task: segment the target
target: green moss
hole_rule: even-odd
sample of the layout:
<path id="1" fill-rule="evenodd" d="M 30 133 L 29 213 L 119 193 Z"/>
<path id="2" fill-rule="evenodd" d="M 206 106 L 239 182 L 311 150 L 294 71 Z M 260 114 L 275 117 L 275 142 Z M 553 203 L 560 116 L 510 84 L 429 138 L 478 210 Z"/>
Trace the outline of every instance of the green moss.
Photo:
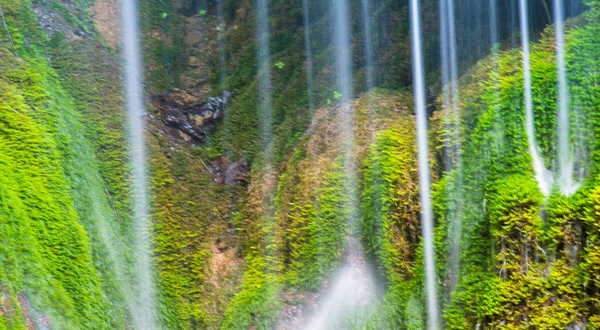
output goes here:
<path id="1" fill-rule="evenodd" d="M 82 122 L 81 110 L 88 110 L 87 104 L 76 103 L 70 92 L 74 91 L 71 79 L 62 79 L 48 61 L 46 53 L 53 45 L 66 44 L 64 37 L 57 32 L 50 41 L 39 28 L 29 2 L 23 2 L 17 7 L 12 7 L 5 12 L 12 31 L 17 35 L 28 35 L 29 44 L 19 42 L 19 59 L 2 50 L 2 102 L 3 124 L 2 144 L 4 148 L 3 177 L 7 181 L 3 193 L 4 205 L 15 205 L 3 210 L 4 232 L 2 268 L 9 270 L 0 282 L 8 287 L 19 299 L 13 299 L 14 315 L 13 324 L 23 324 L 15 319 L 29 318 L 32 323 L 49 322 L 49 326 L 67 329 L 91 328 L 108 329 L 125 327 L 128 312 L 124 300 L 122 279 L 118 278 L 117 267 L 126 268 L 127 261 L 121 258 L 126 252 L 114 207 L 111 203 L 93 147 L 88 139 L 91 135 Z M 43 3 L 64 16 L 65 22 L 74 28 L 83 29 L 86 23 L 58 3 Z M 93 86 L 88 79 L 78 86 L 79 97 L 83 92 L 82 85 Z M 92 99 L 94 90 L 87 90 Z M 118 200 L 123 203 L 126 196 Z"/>
<path id="2" fill-rule="evenodd" d="M 409 328 L 415 329 L 423 326 L 421 305 L 424 300 L 417 289 L 421 277 L 420 254 L 417 250 L 420 243 L 419 235 L 420 231 L 417 163 L 416 158 L 416 143 L 412 116 L 397 122 L 390 129 L 378 132 L 367 156 L 364 161 L 364 174 L 362 194 L 362 236 L 366 250 L 371 254 L 380 266 L 388 284 L 388 290 L 385 296 L 384 307 L 376 318 L 381 329 Z"/>
<path id="3" fill-rule="evenodd" d="M 10 270 L 10 286 L 31 296 L 32 304 L 42 314 L 48 313 L 52 321 L 66 328 L 90 327 L 99 328 L 111 328 L 108 315 L 97 311 L 108 311 L 108 301 L 101 291 L 102 282 L 92 259 L 90 241 L 85 224 L 91 225 L 82 216 L 91 210 L 82 206 L 91 196 L 83 197 L 86 191 L 82 188 L 91 183 L 79 181 L 94 168 L 80 166 L 93 166 L 93 163 L 80 163 L 89 155 L 88 151 L 75 148 L 71 141 L 79 137 L 71 135 L 77 131 L 77 119 L 69 99 L 61 89 L 52 70 L 38 57 L 27 57 L 25 61 L 20 63 L 7 54 L 2 64 L 3 118 L 4 176 L 13 182 L 5 186 L 16 208 L 7 215 L 5 228 L 18 225 L 30 239 L 19 243 L 23 236 L 13 234 L 2 237 L 11 238 L 4 246 L 14 257 L 4 260 L 3 268 Z M 14 254 L 21 250 L 16 244 L 28 243 L 31 254 L 30 266 Z M 27 267 L 38 267 L 38 271 L 31 274 Z M 100 212 L 91 215 L 104 216 Z M 74 190 L 81 194 L 71 195 Z"/>
<path id="4" fill-rule="evenodd" d="M 458 204 L 462 232 L 459 276 L 456 289 L 450 294 L 445 316 L 449 329 L 462 329 L 476 327 L 502 329 L 525 329 L 529 328 L 560 329 L 582 323 L 597 311 L 590 311 L 589 291 L 586 287 L 586 266 L 595 262 L 588 260 L 594 253 L 584 248 L 581 233 L 587 231 L 590 197 L 590 188 L 595 186 L 594 176 L 587 180 L 580 192 L 569 198 L 560 195 L 558 189 L 545 201 L 535 181 L 524 130 L 522 75 L 518 66 L 520 54 L 512 50 L 493 55 L 478 64 L 461 79 L 461 129 L 464 135 L 462 164 L 464 180 L 462 184 L 456 180 L 456 171 L 449 172 L 436 188 L 435 201 L 439 221 L 452 226 Z M 582 17 L 569 22 L 567 36 L 568 75 L 572 100 L 572 121 L 577 123 L 577 149 L 583 154 L 581 164 L 586 172 L 595 173 L 595 166 L 590 161 L 590 146 L 597 144 L 595 135 L 596 115 L 600 108 L 589 96 L 598 94 L 596 73 L 582 75 L 580 63 L 597 66 L 595 53 L 600 49 L 595 33 L 598 27 L 597 10 L 591 10 Z M 556 88 L 556 71 L 553 32 L 550 28 L 532 48 L 531 61 L 536 133 L 547 164 L 555 164 Z M 450 142 L 444 139 L 446 135 L 443 129 L 439 134 L 439 145 L 448 147 Z M 449 293 L 452 288 L 446 285 L 444 291 Z M 594 7 L 598 2 L 589 2 Z"/>
<path id="5" fill-rule="evenodd" d="M 277 317 L 278 312 L 281 303 L 278 298 L 278 278 L 268 269 L 270 268 L 265 258 L 251 252 L 246 258 L 248 265 L 240 292 L 232 300 L 226 313 L 221 329 L 246 329 L 251 328 L 267 330 L 265 329 L 271 329 Z"/>
<path id="6" fill-rule="evenodd" d="M 346 235 L 351 234 L 348 221 L 353 216 L 349 213 L 351 209 L 346 205 L 347 197 L 345 192 L 346 180 L 340 158 L 326 171 L 326 173 L 318 187 L 312 187 L 312 198 L 305 200 L 299 196 L 295 197 L 300 200 L 291 203 L 285 226 L 285 245 L 284 252 L 287 272 L 286 278 L 290 285 L 305 289 L 317 289 L 325 275 L 334 270 L 340 259 Z"/>
<path id="7" fill-rule="evenodd" d="M 175 87 L 181 87 L 180 75 L 184 69 L 184 54 L 183 33 L 180 18 L 176 13 L 171 2 L 160 0 L 153 0 L 140 2 L 140 21 L 142 37 L 142 49 L 145 75 L 144 79 L 146 84 L 149 88 L 151 93 L 164 93 Z"/>

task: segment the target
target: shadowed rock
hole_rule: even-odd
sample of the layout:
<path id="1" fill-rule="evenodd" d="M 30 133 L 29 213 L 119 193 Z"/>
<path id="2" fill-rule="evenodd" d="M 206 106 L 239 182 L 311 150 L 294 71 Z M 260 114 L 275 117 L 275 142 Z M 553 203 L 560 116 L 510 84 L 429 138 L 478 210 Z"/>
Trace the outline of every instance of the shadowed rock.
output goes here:
<path id="1" fill-rule="evenodd" d="M 155 95 L 152 99 L 152 104 L 160 110 L 161 121 L 167 126 L 176 130 L 167 130 L 170 134 L 179 139 L 183 139 L 189 142 L 206 142 L 209 133 L 215 130 L 217 121 L 223 119 L 225 114 L 225 109 L 235 94 L 227 91 L 216 97 L 209 97 L 207 101 L 202 102 L 203 96 L 180 90 L 176 90 L 172 93 Z"/>
<path id="2" fill-rule="evenodd" d="M 248 176 L 250 168 L 248 161 L 244 160 L 236 162 L 230 162 L 225 156 L 220 156 L 215 160 L 210 162 L 210 169 L 214 177 L 215 182 L 219 184 L 231 185 L 240 184 L 245 184 L 249 183 Z"/>

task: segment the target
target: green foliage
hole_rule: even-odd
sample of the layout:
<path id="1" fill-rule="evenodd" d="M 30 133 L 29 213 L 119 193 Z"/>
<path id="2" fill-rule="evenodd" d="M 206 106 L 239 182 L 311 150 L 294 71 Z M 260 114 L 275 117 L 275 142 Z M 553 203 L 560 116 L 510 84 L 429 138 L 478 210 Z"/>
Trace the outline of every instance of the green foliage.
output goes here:
<path id="1" fill-rule="evenodd" d="M 279 166 L 288 156 L 312 118 L 315 108 L 330 104 L 343 97 L 352 97 L 335 91 L 334 53 L 331 38 L 331 23 L 328 2 L 311 2 L 310 15 L 310 25 L 307 32 L 300 24 L 303 13 L 302 2 L 275 0 L 270 5 L 270 38 L 271 56 L 269 60 L 278 70 L 273 70 L 271 82 L 273 140 L 265 142 L 272 147 L 274 162 Z M 257 85 L 257 46 L 255 32 L 255 14 L 251 1 L 244 0 L 239 2 L 224 1 L 226 26 L 234 26 L 226 31 L 224 38 L 226 63 L 224 68 L 214 64 L 214 86 L 223 86 L 218 79 L 223 71 L 227 72 L 225 87 L 238 93 L 236 99 L 228 110 L 228 117 L 217 133 L 214 144 L 225 154 L 235 157 L 244 154 L 254 159 L 260 151 L 258 118 L 259 108 Z M 405 88 L 411 84 L 410 68 L 409 25 L 402 17 L 408 14 L 408 4 L 391 1 L 382 1 L 373 12 L 373 21 L 384 21 L 395 28 L 380 38 L 375 38 L 373 47 L 378 50 L 374 66 L 379 85 L 395 89 Z M 353 38 L 352 52 L 362 55 L 352 57 L 352 65 L 355 70 L 353 91 L 356 96 L 365 91 L 366 84 L 363 38 Z M 309 65 L 313 71 L 313 104 L 309 105 L 308 84 L 306 70 Z M 305 54 L 304 36 L 306 32 L 310 33 L 312 54 Z M 438 43 L 432 42 L 427 45 L 428 53 L 437 53 Z M 359 10 L 352 10 L 352 23 L 361 21 Z M 427 58 L 430 64 L 435 65 L 434 59 Z"/>
<path id="2" fill-rule="evenodd" d="M 568 198 L 561 195 L 557 188 L 547 200 L 543 198 L 535 181 L 524 131 L 524 119 L 522 77 L 519 67 L 520 54 L 513 51 L 496 53 L 478 64 L 461 79 L 461 131 L 464 137 L 462 159 L 463 181 L 456 180 L 458 171 L 450 171 L 436 188 L 435 201 L 438 218 L 450 228 L 458 223 L 461 229 L 459 272 L 455 290 L 450 285 L 443 290 L 449 294 L 449 303 L 444 315 L 450 329 L 480 328 L 485 329 L 561 329 L 595 319 L 590 293 L 585 284 L 594 264 L 594 249 L 583 248 L 581 232 L 588 234 L 594 194 L 587 188 Z M 571 96 L 571 116 L 575 131 L 573 141 L 582 160 L 577 164 L 587 173 L 595 173 L 596 167 L 590 147 L 597 144 L 596 132 L 598 105 L 593 99 L 600 95 L 596 88 L 599 78 L 596 72 L 584 74 L 579 65 L 598 66 L 596 55 L 600 49 L 596 35 L 599 24 L 597 11 L 592 10 L 580 18 L 570 22 L 567 37 L 568 76 Z M 556 159 L 556 70 L 553 33 L 549 29 L 539 42 L 532 46 L 531 63 L 536 134 L 547 164 L 554 164 Z M 443 130 L 437 134 L 439 143 L 444 149 L 450 147 Z M 586 187 L 594 187 L 596 180 L 587 180 Z M 458 222 L 454 210 L 459 210 Z"/>
<path id="3" fill-rule="evenodd" d="M 184 69 L 185 58 L 184 60 L 185 47 L 183 43 L 183 33 L 180 20 L 171 3 L 167 1 L 155 0 L 140 2 L 140 22 L 143 48 L 142 49 L 145 75 L 144 79 L 150 93 L 163 93 L 175 87 L 180 87 L 181 83 L 180 76 Z"/>
<path id="4" fill-rule="evenodd" d="M 584 251 L 584 260 L 582 266 L 584 276 L 584 280 L 588 289 L 588 295 L 586 303 L 590 309 L 590 328 L 595 329 L 600 328 L 600 311 L 598 307 L 600 300 L 600 277 L 597 275 L 600 274 L 600 188 L 596 187 L 590 192 L 589 199 L 589 203 L 586 209 L 585 226 L 586 224 L 586 233 L 588 233 L 589 244 Z"/>
<path id="5" fill-rule="evenodd" d="M 361 207 L 362 213 L 362 236 L 366 250 L 374 257 L 385 275 L 388 285 L 383 306 L 369 321 L 364 329 L 420 329 L 425 327 L 424 298 L 422 294 L 423 276 L 422 256 L 420 234 L 419 199 L 416 139 L 414 127 L 414 118 L 410 116 L 397 121 L 390 129 L 378 132 L 367 156 L 364 161 L 364 172 Z"/>
<path id="6" fill-rule="evenodd" d="M 267 166 L 252 173 L 253 178 L 262 178 L 262 180 L 252 180 L 240 215 L 244 219 L 238 223 L 238 229 L 247 242 L 244 246 L 245 258 L 247 265 L 239 290 L 228 305 L 223 321 L 220 326 L 221 329 L 246 329 L 250 327 L 258 329 L 271 329 L 276 320 L 282 302 L 279 295 L 281 279 L 279 273 L 281 263 L 276 251 L 275 230 L 276 225 L 273 213 L 273 192 L 275 181 L 271 168 Z"/>
<path id="7" fill-rule="evenodd" d="M 261 266 L 257 268 L 251 263 L 246 270 L 244 283 L 228 308 L 224 328 L 228 329 L 237 324 L 262 327 L 271 325 L 279 311 L 272 306 L 281 306 L 285 292 L 301 292 L 317 290 L 323 282 L 339 264 L 344 247 L 351 236 L 359 236 L 358 201 L 350 197 L 357 178 L 351 177 L 345 163 L 349 157 L 343 157 L 344 143 L 341 139 L 343 132 L 338 124 L 342 115 L 338 107 L 321 109 L 316 116 L 325 118 L 316 124 L 316 128 L 301 141 L 277 178 L 277 192 L 271 190 L 273 175 L 259 165 L 254 170 L 248 193 L 248 197 L 236 226 L 245 241 L 246 260 L 251 260 Z M 405 112 L 395 110 L 401 107 L 406 108 L 411 99 L 403 93 L 398 94 L 379 91 L 352 103 L 354 123 L 357 138 L 354 152 L 358 160 L 364 160 L 368 151 L 359 146 L 370 144 L 373 131 L 394 127 L 389 144 L 398 148 L 398 157 L 414 155 L 415 151 L 412 120 L 397 120 Z M 381 324 L 393 321 L 397 314 L 392 314 L 393 306 L 385 305 L 390 311 L 387 318 L 381 319 L 375 311 L 369 312 L 368 323 L 354 320 L 354 316 L 349 316 L 350 325 L 375 329 Z M 405 288 L 415 288 L 418 282 L 413 281 Z M 416 174 L 413 167 L 408 172 L 411 177 Z M 394 144 L 395 139 L 400 139 L 401 146 Z M 416 159 L 410 158 L 409 162 L 414 166 Z M 264 291 L 275 286 L 276 291 Z M 408 147 L 408 151 L 404 153 L 401 147 Z M 404 297 L 405 305 L 409 299 Z M 408 185 L 407 191 L 414 186 Z"/>
<path id="8" fill-rule="evenodd" d="M 384 271 L 389 282 L 394 283 L 402 282 L 413 278 L 416 247 L 419 241 L 420 226 L 419 217 L 418 185 L 414 128 L 408 120 L 404 120 L 391 129 L 379 132 L 364 163 L 365 169 L 362 196 L 363 237 L 367 251 L 376 256 Z"/>
<path id="9" fill-rule="evenodd" d="M 499 43 L 495 43 L 490 50 L 491 55 L 492 54 L 496 54 L 498 53 L 500 49 L 500 45 Z"/>
<path id="10" fill-rule="evenodd" d="M 515 273 L 527 273 L 531 263 L 541 250 L 539 244 L 541 233 L 541 219 L 539 215 L 539 209 L 543 197 L 539 191 L 533 177 L 510 176 L 494 185 L 494 191 L 489 194 L 487 212 L 495 245 L 498 250 L 495 255 L 497 266 L 500 270 L 500 275 L 503 279 Z"/>
<path id="11" fill-rule="evenodd" d="M 350 224 L 357 201 L 347 197 L 352 186 L 334 137 L 336 118 L 330 118 L 304 141 L 299 141 L 312 119 L 314 109 L 308 109 L 305 67 L 313 66 L 316 106 L 330 104 L 343 96 L 333 89 L 332 54 L 325 4 L 317 2 L 310 29 L 314 52 L 309 60 L 303 53 L 303 31 L 290 22 L 301 15 L 300 2 L 276 0 L 272 5 L 273 116 L 274 135 L 270 144 L 276 168 L 284 164 L 282 176 L 264 165 L 260 138 L 253 20 L 240 16 L 226 33 L 228 85 L 239 93 L 209 147 L 199 149 L 174 143 L 160 136 L 159 124 L 150 118 L 149 146 L 160 317 L 167 328 L 271 329 L 283 302 L 282 290 L 314 290 L 337 265 L 347 236 L 355 233 Z M 129 244 L 132 229 L 127 158 L 117 55 L 94 44 L 98 37 L 89 16 L 55 0 L 40 0 L 35 3 L 55 12 L 71 27 L 86 32 L 93 40 L 68 40 L 59 32 L 49 36 L 38 25 L 29 1 L 0 0 L 19 58 L 0 47 L 0 269 L 0 306 L 0 329 L 26 329 L 29 321 L 63 329 L 124 329 L 129 324 L 124 280 L 132 263 Z M 501 52 L 494 44 L 491 57 L 479 63 L 461 81 L 461 117 L 455 122 L 433 117 L 442 124 L 459 124 L 463 138 L 462 171 L 448 171 L 434 189 L 439 284 L 448 328 L 455 329 L 561 329 L 588 321 L 587 328 L 600 329 L 600 248 L 598 172 L 600 107 L 599 70 L 600 2 L 589 1 L 592 10 L 568 23 L 567 54 L 571 114 L 578 162 L 588 180 L 580 192 L 568 198 L 556 191 L 544 201 L 533 178 L 524 126 L 520 54 L 516 51 Z M 387 102 L 391 96 L 369 95 L 369 99 L 381 97 L 384 104 L 355 111 L 357 144 L 356 158 L 361 164 L 361 236 L 366 249 L 380 267 L 388 286 L 383 303 L 362 315 L 350 317 L 343 327 L 358 329 L 420 329 L 425 326 L 415 143 L 412 116 L 397 120 L 401 103 Z M 169 2 L 154 0 L 141 3 L 148 91 L 156 93 L 180 86 L 186 50 L 180 18 Z M 549 29 L 531 51 L 536 134 L 547 164 L 555 164 L 556 73 L 552 34 Z M 401 87 L 410 84 L 408 26 L 399 17 L 407 5 L 392 1 L 379 5 L 374 16 L 396 22 L 390 37 L 380 40 L 383 48 L 375 66 L 383 86 Z M 202 160 L 223 154 L 254 160 L 251 186 L 230 188 L 216 185 Z M 220 242 L 228 249 L 240 248 L 247 264 L 220 278 L 217 267 Z M 449 279 L 448 238 L 458 226 L 460 230 L 460 273 Z M 436 153 L 450 146 L 448 130 L 433 125 Z M 361 58 L 355 58 L 357 93 L 365 83 Z M 89 9 L 91 0 L 73 1 L 77 8 Z M 232 22 L 232 3 L 227 3 L 226 18 Z M 232 267 L 244 264 L 234 251 Z M 237 273 L 245 272 L 239 288 Z M 360 51 L 360 40 L 352 48 Z"/>
<path id="12" fill-rule="evenodd" d="M 248 265 L 240 292 L 236 296 L 231 302 L 225 316 L 221 329 L 225 330 L 234 329 L 244 330 L 250 328 L 265 330 L 272 329 L 272 325 L 276 319 L 280 305 L 278 298 L 278 278 L 270 271 L 265 259 L 259 255 L 251 252 L 246 258 Z"/>
<path id="13" fill-rule="evenodd" d="M 298 200 L 290 204 L 290 210 L 287 216 L 285 230 L 285 249 L 287 274 L 286 279 L 293 286 L 313 290 L 319 287 L 324 276 L 330 273 L 336 266 L 340 258 L 349 226 L 347 222 L 352 218 L 351 209 L 347 205 L 346 180 L 340 158 L 327 171 L 318 187 L 311 187 L 311 198 L 307 200 Z M 285 178 L 282 182 L 289 183 Z M 300 195 L 295 198 L 300 199 Z"/>
<path id="14" fill-rule="evenodd" d="M 93 250 L 104 249 L 107 242 L 100 238 L 97 226 L 110 225 L 113 215 L 99 181 L 98 171 L 89 145 L 81 135 L 83 130 L 72 100 L 58 82 L 56 74 L 43 57 L 31 51 L 31 55 L 24 55 L 22 62 L 7 53 L 2 54 L 0 82 L 3 98 L 0 103 L 3 124 L 1 133 L 3 192 L 3 241 L 2 266 L 4 273 L 5 284 L 20 295 L 19 304 L 29 315 L 47 317 L 53 326 L 68 329 L 88 328 L 107 329 L 123 326 L 125 314 L 119 290 L 114 278 L 111 261 L 92 254 Z"/>
<path id="15" fill-rule="evenodd" d="M 236 210 L 234 206 L 242 189 L 221 187 L 214 183 L 212 176 L 204 167 L 202 160 L 195 156 L 190 148 L 184 147 L 169 157 L 163 151 L 170 146 L 160 146 L 158 139 L 149 138 L 153 199 L 153 215 L 155 220 L 154 235 L 155 252 L 157 265 L 157 277 L 166 302 L 163 308 L 166 326 L 170 328 L 205 328 L 214 329 L 219 323 L 222 316 L 217 309 L 227 298 L 231 289 L 225 286 L 214 288 L 209 281 L 210 276 L 221 276 L 208 268 L 211 260 L 218 251 L 214 246 L 216 239 L 220 237 L 224 244 L 230 245 L 229 239 L 223 236 L 227 230 L 230 213 Z M 234 281 L 225 276 L 224 281 Z"/>

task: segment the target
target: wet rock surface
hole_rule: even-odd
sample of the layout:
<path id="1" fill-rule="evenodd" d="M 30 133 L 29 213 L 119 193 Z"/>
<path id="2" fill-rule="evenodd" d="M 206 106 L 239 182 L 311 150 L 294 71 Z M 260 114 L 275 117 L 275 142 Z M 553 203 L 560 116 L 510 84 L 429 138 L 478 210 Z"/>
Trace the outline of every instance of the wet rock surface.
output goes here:
<path id="1" fill-rule="evenodd" d="M 361 313 L 378 299 L 377 286 L 372 275 L 360 242 L 355 237 L 347 237 L 347 246 L 341 266 L 330 279 L 325 280 L 319 293 L 309 292 L 289 292 L 285 294 L 285 301 L 277 323 L 277 330 L 320 330 L 339 329 L 339 323 L 344 321 L 344 318 L 353 313 Z"/>
<path id="2" fill-rule="evenodd" d="M 111 48 L 117 49 L 121 41 L 121 35 L 120 8 L 120 2 L 117 0 L 95 0 L 90 10 L 90 14 L 92 17 L 96 28 L 101 37 L 106 41 Z"/>
<path id="3" fill-rule="evenodd" d="M 280 312 L 278 322 L 276 326 L 276 330 L 301 330 L 305 324 L 311 313 L 318 305 L 318 293 L 312 292 L 289 292 L 285 294 L 284 300 L 284 304 Z"/>
<path id="4" fill-rule="evenodd" d="M 11 299 L 8 287 L 0 284 L 0 313 L 3 318 L 10 319 L 20 314 L 24 319 L 25 327 L 29 330 L 46 330 L 51 329 L 50 319 L 47 315 L 39 314 L 33 309 L 27 296 L 27 295 L 22 292 L 18 293 L 15 302 Z M 16 302 L 17 306 L 14 306 Z"/>
<path id="5" fill-rule="evenodd" d="M 222 156 L 210 162 L 210 170 L 214 177 L 215 182 L 219 184 L 231 185 L 240 184 L 247 184 L 249 181 L 248 175 L 249 177 L 250 166 L 247 160 L 243 160 L 236 162 L 230 162 L 226 157 Z"/>
<path id="6" fill-rule="evenodd" d="M 68 40 L 89 39 L 91 38 L 86 32 L 80 29 L 74 29 L 68 25 L 60 14 L 52 10 L 39 6 L 33 6 L 32 8 L 37 17 L 39 24 L 49 37 L 51 37 L 56 33 L 62 33 Z M 71 10 L 75 10 L 75 7 L 71 4 L 66 6 Z"/>
<path id="7" fill-rule="evenodd" d="M 193 143 L 201 143 L 206 141 L 210 133 L 213 132 L 218 121 L 224 118 L 227 105 L 232 101 L 234 93 L 226 91 L 216 97 L 209 97 L 204 101 L 203 95 L 181 90 L 174 90 L 174 92 L 167 94 L 159 94 L 152 97 L 152 104 L 159 109 L 162 123 L 169 127 L 167 131 L 173 137 Z"/>

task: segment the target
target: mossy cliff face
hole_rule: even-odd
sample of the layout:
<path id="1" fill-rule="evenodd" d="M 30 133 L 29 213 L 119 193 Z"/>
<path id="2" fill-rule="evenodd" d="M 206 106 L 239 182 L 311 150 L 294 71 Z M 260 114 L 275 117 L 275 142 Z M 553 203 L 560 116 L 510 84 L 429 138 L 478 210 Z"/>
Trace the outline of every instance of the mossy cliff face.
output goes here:
<path id="1" fill-rule="evenodd" d="M 568 21 L 567 52 L 572 117 L 577 126 L 573 139 L 585 156 L 580 160 L 586 180 L 582 189 L 572 197 L 563 197 L 557 188 L 549 198 L 543 197 L 535 181 L 525 134 L 521 55 L 516 49 L 491 55 L 473 67 L 461 80 L 460 127 L 464 148 L 460 170 L 445 172 L 436 167 L 434 176 L 441 178 L 434 186 L 436 221 L 436 246 L 439 278 L 438 284 L 444 306 L 444 324 L 454 329 L 489 328 L 497 329 L 597 327 L 597 250 L 595 240 L 596 133 L 598 100 L 598 2 L 590 2 L 591 10 L 582 16 Z M 382 306 L 359 322 L 351 322 L 349 328 L 384 329 L 421 329 L 426 323 L 418 214 L 419 210 L 413 135 L 401 123 L 377 133 L 361 169 L 362 236 L 365 247 L 380 266 L 388 287 Z M 320 251 L 322 235 L 315 234 L 328 231 L 321 226 L 322 210 L 332 206 L 343 219 L 343 201 L 336 205 L 336 187 L 320 190 L 319 177 L 309 165 L 314 161 L 322 172 L 329 167 L 335 172 L 342 170 L 335 157 L 327 157 L 328 162 L 320 163 L 318 155 L 301 147 L 286 165 L 274 200 L 266 201 L 272 216 L 256 228 L 256 249 L 250 255 L 258 261 L 247 273 L 240 295 L 234 299 L 226 318 L 225 328 L 268 327 L 275 322 L 282 302 L 276 297 L 289 288 L 314 289 L 337 255 Z M 553 31 L 549 28 L 531 48 L 536 135 L 548 164 L 556 164 L 556 71 Z M 451 146 L 446 129 L 450 125 L 440 111 L 432 117 L 432 157 L 440 159 Z M 448 240 L 456 236 L 456 226 L 460 226 L 458 274 L 454 274 L 449 256 L 452 249 Z M 339 217 L 333 216 L 325 223 L 337 229 Z M 335 182 L 335 176 L 323 175 L 324 183 Z M 335 249 L 341 238 L 326 239 Z M 309 185 L 314 188 L 307 191 L 302 188 Z"/>
<path id="2" fill-rule="evenodd" d="M 1 5 L 15 46 L 13 54 L 4 29 L 1 35 L 2 51 L 2 145 L 2 262 L 0 266 L 2 294 L 2 327 L 12 329 L 48 326 L 63 329 L 124 329 L 130 327 L 127 299 L 132 260 L 130 255 L 133 227 L 130 204 L 130 187 L 119 56 L 96 32 L 87 11 L 93 5 L 89 1 L 70 5 L 51 1 L 34 2 L 2 1 Z M 169 140 L 155 110 L 151 109 L 148 121 L 155 225 L 155 238 L 159 315 L 165 328 L 203 328 L 207 324 L 215 324 L 228 294 L 235 286 L 236 267 L 243 264 L 235 252 L 228 222 L 239 189 L 217 186 L 202 161 L 207 154 L 178 141 Z M 147 80 L 150 91 L 163 91 L 177 84 L 178 68 L 169 63 L 182 63 L 173 42 L 144 47 L 149 67 Z M 177 16 L 172 7 L 158 8 L 158 2 L 145 2 L 142 10 L 148 39 L 155 28 L 167 40 L 182 35 L 175 16 L 168 25 L 162 14 Z M 217 260 L 229 261 L 225 269 Z"/>
<path id="3" fill-rule="evenodd" d="M 402 152 L 401 147 L 406 146 L 407 161 L 414 165 L 414 118 L 411 113 L 413 99 L 406 93 L 392 93 L 384 91 L 376 91 L 367 94 L 350 104 L 355 142 L 346 157 L 344 151 L 343 128 L 339 123 L 342 117 L 345 105 L 336 105 L 322 108 L 317 112 L 309 129 L 294 149 L 293 155 L 287 160 L 279 171 L 275 190 L 267 188 L 275 186 L 271 172 L 257 172 L 250 187 L 247 202 L 240 226 L 247 235 L 249 244 L 247 250 L 249 265 L 240 292 L 233 300 L 226 313 L 223 329 L 245 329 L 249 327 L 268 329 L 287 315 L 279 313 L 282 306 L 290 303 L 290 297 L 298 296 L 295 303 L 301 306 L 309 302 L 311 292 L 320 288 L 322 283 L 340 264 L 348 238 L 361 236 L 359 215 L 352 212 L 357 208 L 349 203 L 358 203 L 358 195 L 352 200 L 348 195 L 354 178 L 349 177 L 346 159 L 350 157 L 358 168 L 358 173 L 365 171 L 371 173 L 366 160 L 371 158 L 369 147 L 374 138 L 378 141 L 389 135 L 395 135 L 399 144 L 392 147 L 390 152 Z M 416 174 L 413 168 L 408 165 L 401 168 L 411 174 Z M 414 187 L 407 187 L 411 194 L 415 193 Z M 391 230 L 388 236 L 393 241 Z M 265 219 L 264 214 L 271 215 Z"/>
<path id="4" fill-rule="evenodd" d="M 547 199 L 541 195 L 534 178 L 524 127 L 522 72 L 514 64 L 519 62 L 521 54 L 516 51 L 501 52 L 476 65 L 461 81 L 461 129 L 464 135 L 463 172 L 448 172 L 437 188 L 440 223 L 462 223 L 462 237 L 460 241 L 460 271 L 455 292 L 446 297 L 449 306 L 445 315 L 450 328 L 459 329 L 481 327 L 500 329 L 523 329 L 528 328 L 561 329 L 587 325 L 591 329 L 597 328 L 596 289 L 590 286 L 594 276 L 590 272 L 596 262 L 593 220 L 594 191 L 597 184 L 596 152 L 597 148 L 598 74 L 600 44 L 596 35 L 599 27 L 598 2 L 589 2 L 592 9 L 582 17 L 569 21 L 567 36 L 567 67 L 571 98 L 571 117 L 578 127 L 574 127 L 573 142 L 579 133 L 585 135 L 586 156 L 581 159 L 587 177 L 581 190 L 570 197 L 563 197 L 557 188 Z M 555 120 L 557 113 L 557 89 L 553 32 L 550 28 L 533 47 L 531 57 L 536 134 L 547 164 L 556 164 Z M 441 278 L 440 287 L 451 288 Z M 462 186 L 457 179 L 458 174 L 463 176 Z M 582 66 L 589 69 L 585 74 Z"/>
<path id="5" fill-rule="evenodd" d="M 225 89 L 238 93 L 224 119 L 200 146 L 173 137 L 157 109 L 149 105 L 147 118 L 158 314 L 163 329 L 269 329 L 284 318 L 289 305 L 306 306 L 341 262 L 348 238 L 360 240 L 386 288 L 381 302 L 364 314 L 346 320 L 347 329 L 422 329 L 426 322 L 420 230 L 416 151 L 412 97 L 401 89 L 410 87 L 410 55 L 406 3 L 380 0 L 374 14 L 378 32 L 375 70 L 382 88 L 363 94 L 366 82 L 363 55 L 353 57 L 355 93 L 361 97 L 350 102 L 355 145 L 346 150 L 334 78 L 328 2 L 316 1 L 311 4 L 312 59 L 304 54 L 301 1 L 271 1 L 274 133 L 269 148 L 273 161 L 266 162 L 259 138 L 254 11 L 251 1 L 224 1 L 224 23 L 218 25 L 215 1 L 142 1 L 140 9 L 147 92 L 152 95 L 180 89 L 202 100 Z M 128 303 L 133 227 L 131 215 L 127 139 L 122 102 L 121 71 L 114 25 L 103 26 L 102 8 L 115 8 L 114 1 L 0 1 L 14 44 L 14 50 L 2 25 L 0 31 L 0 329 L 126 329 L 130 327 Z M 431 117 L 430 138 L 436 221 L 436 254 L 445 325 L 453 329 L 529 329 L 600 328 L 600 192 L 598 187 L 599 53 L 600 4 L 591 0 L 589 13 L 567 22 L 567 58 L 573 123 L 578 125 L 573 138 L 584 156 L 579 161 L 586 179 L 580 191 L 568 198 L 555 191 L 545 199 L 535 183 L 525 134 L 520 53 L 515 49 L 494 54 L 474 65 L 461 79 L 460 125 L 464 148 L 460 171 L 443 172 L 440 162 L 448 146 L 448 122 L 439 110 Z M 548 165 L 556 164 L 556 74 L 553 33 L 549 28 L 532 48 L 532 65 L 536 136 Z M 249 183 L 230 186 L 216 183 L 211 168 L 222 156 L 251 163 Z M 449 238 L 455 236 L 457 223 L 461 224 L 459 273 L 452 276 Z M 424 1 L 426 35 L 438 36 L 436 1 Z M 314 70 L 314 108 L 309 108 L 305 69 L 310 64 Z M 359 2 L 353 2 L 352 30 L 360 31 Z M 430 55 L 430 81 L 435 87 L 437 55 Z M 426 41 L 427 54 L 438 54 L 437 36 Z M 220 66 L 219 37 L 225 41 L 225 66 Z M 363 54 L 362 41 L 356 37 L 352 46 L 355 54 Z M 348 177 L 349 163 L 358 177 Z"/>
<path id="6" fill-rule="evenodd" d="M 106 237 L 119 232 L 117 214 L 104 190 L 106 185 L 95 157 L 93 144 L 86 139 L 84 126 L 74 98 L 63 84 L 57 72 L 47 61 L 49 38 L 35 23 L 35 15 L 29 2 L 3 2 L 2 6 L 13 37 L 16 55 L 3 48 L 0 56 L 2 96 L 2 191 L 2 261 L 1 266 L 3 306 L 8 311 L 2 315 L 2 328 L 13 329 L 50 326 L 67 329 L 125 327 L 126 321 L 122 288 L 116 277 L 116 258 L 107 247 Z M 123 244 L 117 238 L 113 243 L 117 249 Z M 84 23 L 76 20 L 74 24 Z"/>

